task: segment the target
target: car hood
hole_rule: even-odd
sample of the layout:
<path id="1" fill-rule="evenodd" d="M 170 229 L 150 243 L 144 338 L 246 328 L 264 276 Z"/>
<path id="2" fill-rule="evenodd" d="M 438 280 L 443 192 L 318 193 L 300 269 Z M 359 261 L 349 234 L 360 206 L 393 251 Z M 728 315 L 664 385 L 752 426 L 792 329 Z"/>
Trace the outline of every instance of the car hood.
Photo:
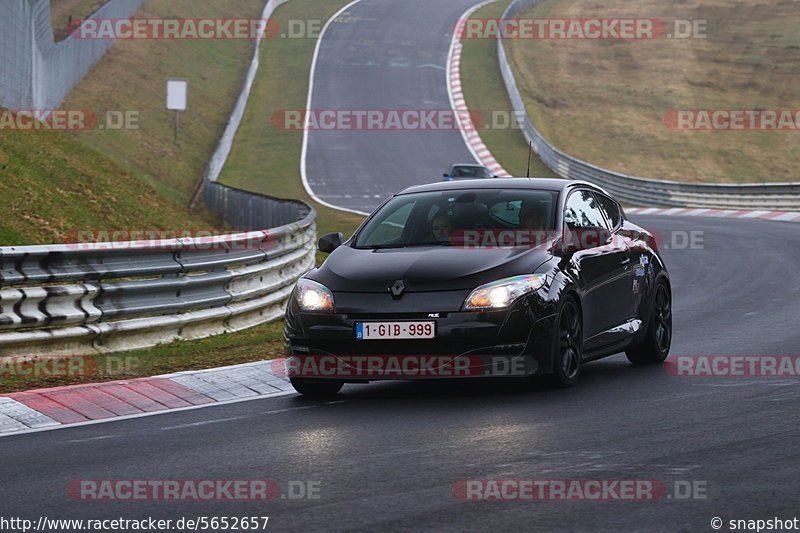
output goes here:
<path id="1" fill-rule="evenodd" d="M 362 292 L 385 293 L 394 282 L 402 280 L 406 283 L 408 292 L 420 292 L 467 289 L 471 290 L 480 285 L 503 278 L 530 273 L 552 256 L 545 247 L 530 249 L 472 249 L 436 246 L 377 250 L 363 250 L 342 246 L 333 252 L 321 267 L 309 273 L 307 277 L 323 284 L 335 292 Z"/>

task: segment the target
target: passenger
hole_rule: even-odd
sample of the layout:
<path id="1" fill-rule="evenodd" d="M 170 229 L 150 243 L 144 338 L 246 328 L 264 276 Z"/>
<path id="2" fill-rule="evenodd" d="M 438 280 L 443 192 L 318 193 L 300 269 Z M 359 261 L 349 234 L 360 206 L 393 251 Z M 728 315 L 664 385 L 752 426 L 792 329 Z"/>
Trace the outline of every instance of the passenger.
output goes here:
<path id="1" fill-rule="evenodd" d="M 432 221 L 432 234 L 435 241 L 440 242 L 447 242 L 450 238 L 452 227 L 452 223 L 449 217 L 442 215 L 437 215 Z"/>

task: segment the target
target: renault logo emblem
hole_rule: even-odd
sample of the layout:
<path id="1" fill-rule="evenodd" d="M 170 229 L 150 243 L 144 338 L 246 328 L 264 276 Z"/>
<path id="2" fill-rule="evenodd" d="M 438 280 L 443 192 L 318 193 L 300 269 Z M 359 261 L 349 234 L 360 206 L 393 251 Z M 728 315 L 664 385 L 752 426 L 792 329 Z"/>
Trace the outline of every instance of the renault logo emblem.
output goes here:
<path id="1" fill-rule="evenodd" d="M 392 284 L 389 288 L 389 290 L 393 298 L 398 299 L 403 295 L 407 287 L 405 282 L 402 280 L 398 280 Z"/>

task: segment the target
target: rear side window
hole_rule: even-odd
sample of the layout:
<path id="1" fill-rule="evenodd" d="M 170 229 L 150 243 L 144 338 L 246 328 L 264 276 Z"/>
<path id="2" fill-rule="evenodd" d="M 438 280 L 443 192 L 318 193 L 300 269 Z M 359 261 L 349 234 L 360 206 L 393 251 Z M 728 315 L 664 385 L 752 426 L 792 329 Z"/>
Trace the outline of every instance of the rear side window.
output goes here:
<path id="1" fill-rule="evenodd" d="M 564 218 L 564 222 L 570 229 L 583 228 L 605 228 L 609 229 L 602 212 L 594 195 L 590 191 L 584 190 L 579 190 L 570 195 L 565 208 Z"/>
<path id="2" fill-rule="evenodd" d="M 622 219 L 619 205 L 612 199 L 602 194 L 595 193 L 598 202 L 598 206 L 611 224 L 613 228 L 617 228 L 621 223 Z"/>

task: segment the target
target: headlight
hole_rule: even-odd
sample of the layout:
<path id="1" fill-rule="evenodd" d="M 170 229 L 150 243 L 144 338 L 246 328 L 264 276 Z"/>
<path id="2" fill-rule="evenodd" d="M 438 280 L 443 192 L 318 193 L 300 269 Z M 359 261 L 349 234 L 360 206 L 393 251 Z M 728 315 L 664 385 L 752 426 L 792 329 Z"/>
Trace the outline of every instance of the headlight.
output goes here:
<path id="1" fill-rule="evenodd" d="M 298 282 L 295 291 L 295 298 L 299 306 L 302 311 L 321 312 L 334 312 L 334 301 L 332 292 L 325 286 L 309 279 L 301 278 Z"/>
<path id="2" fill-rule="evenodd" d="M 545 275 L 539 274 L 518 276 L 504 279 L 483 285 L 472 291 L 464 303 L 464 310 L 487 310 L 507 308 L 520 297 L 542 287 L 545 282 Z"/>

